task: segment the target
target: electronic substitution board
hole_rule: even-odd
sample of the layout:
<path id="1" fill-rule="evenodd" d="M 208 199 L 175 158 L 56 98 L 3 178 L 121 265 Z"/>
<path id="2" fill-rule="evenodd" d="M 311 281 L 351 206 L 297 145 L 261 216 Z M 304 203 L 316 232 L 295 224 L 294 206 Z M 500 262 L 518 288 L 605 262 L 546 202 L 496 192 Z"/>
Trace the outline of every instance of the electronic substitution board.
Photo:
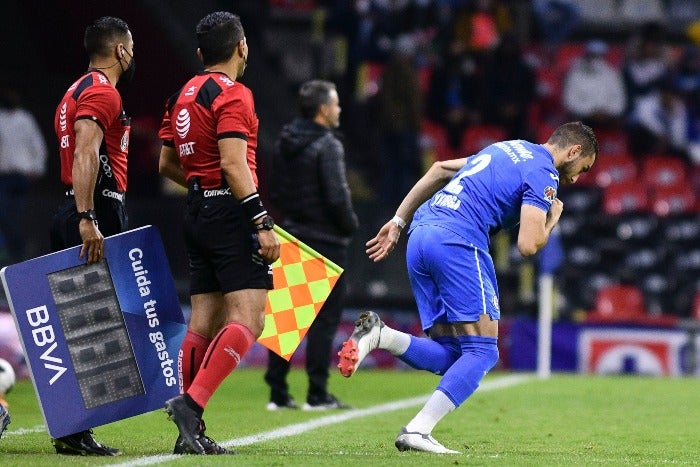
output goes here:
<path id="1" fill-rule="evenodd" d="M 105 238 L 105 257 L 101 262 L 88 265 L 79 258 L 80 246 L 75 247 L 3 268 L 0 275 L 20 336 L 42 411 L 51 437 L 60 437 L 163 407 L 163 402 L 179 393 L 177 358 L 186 327 L 159 233 L 155 227 L 148 226 Z"/>

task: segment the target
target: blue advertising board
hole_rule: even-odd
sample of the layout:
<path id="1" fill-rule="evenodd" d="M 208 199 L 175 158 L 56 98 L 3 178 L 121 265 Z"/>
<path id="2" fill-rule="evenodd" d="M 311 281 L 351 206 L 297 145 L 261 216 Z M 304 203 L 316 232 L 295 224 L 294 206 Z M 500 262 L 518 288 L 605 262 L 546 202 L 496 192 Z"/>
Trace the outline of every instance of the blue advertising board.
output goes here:
<path id="1" fill-rule="evenodd" d="M 160 236 L 155 226 L 147 226 L 105 238 L 105 257 L 101 262 L 89 265 L 79 258 L 80 246 L 75 247 L 3 268 L 0 274 L 23 346 L 35 389 L 49 434 L 56 438 L 161 408 L 164 401 L 179 394 L 177 359 L 186 326 Z"/>

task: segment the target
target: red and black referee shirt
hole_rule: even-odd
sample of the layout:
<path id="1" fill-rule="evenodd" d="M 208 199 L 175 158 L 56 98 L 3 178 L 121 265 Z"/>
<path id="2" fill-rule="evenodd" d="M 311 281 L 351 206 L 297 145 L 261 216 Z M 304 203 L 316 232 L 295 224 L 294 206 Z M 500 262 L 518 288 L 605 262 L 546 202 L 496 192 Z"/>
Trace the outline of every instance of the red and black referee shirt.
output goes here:
<path id="1" fill-rule="evenodd" d="M 221 159 L 218 146 L 218 140 L 226 138 L 240 138 L 247 141 L 247 164 L 250 170 L 256 187 L 258 183 L 256 171 L 257 164 L 256 159 L 257 138 L 259 121 L 255 112 L 252 92 L 244 85 L 231 79 L 222 72 L 198 72 L 187 84 L 168 100 L 159 133 L 164 145 L 175 148 L 179 157 L 187 180 L 194 176 L 199 178 L 202 189 L 210 189 L 222 187 Z"/>

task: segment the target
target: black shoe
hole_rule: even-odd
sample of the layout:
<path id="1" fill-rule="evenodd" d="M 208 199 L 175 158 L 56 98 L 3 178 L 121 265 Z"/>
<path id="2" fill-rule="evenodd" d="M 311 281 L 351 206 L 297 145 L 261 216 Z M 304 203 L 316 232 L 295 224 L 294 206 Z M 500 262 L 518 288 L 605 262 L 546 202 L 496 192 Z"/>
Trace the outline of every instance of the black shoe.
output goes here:
<path id="1" fill-rule="evenodd" d="M 5 407 L 0 404 L 0 437 L 1 439 L 2 435 L 6 428 L 10 423 L 10 416 L 9 412 Z"/>
<path id="2" fill-rule="evenodd" d="M 236 453 L 219 445 L 213 440 L 207 436 L 205 434 L 206 427 L 203 420 L 201 420 L 199 435 L 200 436 L 199 441 L 203 447 L 206 455 L 235 455 Z M 182 442 L 182 436 L 178 436 L 174 447 L 173 454 L 197 454 Z"/>
<path id="3" fill-rule="evenodd" d="M 340 401 L 334 396 L 328 393 L 322 396 L 313 396 L 311 395 L 307 397 L 307 402 L 303 405 L 303 410 L 308 411 L 319 411 L 331 409 L 352 409 L 352 407 Z"/>
<path id="4" fill-rule="evenodd" d="M 84 456 L 88 455 L 103 456 L 116 456 L 121 454 L 120 450 L 103 445 L 95 440 L 91 429 L 58 438 L 52 440 L 55 449 L 58 454 L 75 455 L 80 455 Z"/>
<path id="5" fill-rule="evenodd" d="M 165 402 L 165 410 L 168 414 L 170 419 L 177 425 L 180 435 L 176 444 L 176 450 L 179 445 L 184 453 L 201 454 L 205 454 L 205 450 L 200 440 L 200 420 L 197 414 L 187 405 L 183 396 L 178 396 Z"/>
<path id="6" fill-rule="evenodd" d="M 285 400 L 272 400 L 267 404 L 266 409 L 269 411 L 275 411 L 279 410 L 290 409 L 295 410 L 300 408 L 292 398 L 288 398 Z"/>

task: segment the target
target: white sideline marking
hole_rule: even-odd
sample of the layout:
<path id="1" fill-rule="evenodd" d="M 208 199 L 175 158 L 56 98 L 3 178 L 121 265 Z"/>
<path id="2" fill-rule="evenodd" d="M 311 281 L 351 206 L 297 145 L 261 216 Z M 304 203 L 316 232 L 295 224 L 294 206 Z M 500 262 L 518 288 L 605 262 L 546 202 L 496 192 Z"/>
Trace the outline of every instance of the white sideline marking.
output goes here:
<path id="1" fill-rule="evenodd" d="M 15 436 L 29 434 L 34 433 L 45 432 L 46 430 L 45 425 L 35 425 L 34 427 L 28 428 L 20 428 L 16 430 L 11 430 L 7 429 L 2 436 Z"/>
<path id="2" fill-rule="evenodd" d="M 286 426 L 269 431 L 217 443 L 225 447 L 245 446 L 281 438 L 293 436 L 326 426 L 341 423 L 352 419 L 359 418 L 421 405 L 429 398 L 430 394 L 378 405 L 363 409 L 356 409 L 339 414 L 326 416 L 304 422 Z M 530 375 L 511 375 L 483 382 L 477 390 L 480 392 L 496 390 L 516 385 L 534 378 Z M 125 467 L 151 465 L 166 462 L 181 458 L 181 455 L 165 454 L 138 458 L 124 463 L 110 465 L 114 466 Z"/>

